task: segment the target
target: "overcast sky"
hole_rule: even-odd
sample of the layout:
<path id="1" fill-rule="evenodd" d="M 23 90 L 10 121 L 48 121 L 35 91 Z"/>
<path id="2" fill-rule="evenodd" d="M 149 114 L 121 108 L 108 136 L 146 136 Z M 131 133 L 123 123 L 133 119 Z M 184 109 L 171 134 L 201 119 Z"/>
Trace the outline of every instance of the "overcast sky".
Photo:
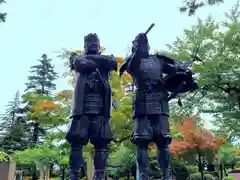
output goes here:
<path id="1" fill-rule="evenodd" d="M 0 103 L 0 114 L 4 112 L 4 106 L 13 98 L 16 91 L 18 90 L 22 93 L 25 87 L 24 83 L 26 82 L 30 66 L 35 64 L 37 60 L 44 52 L 53 59 L 57 72 L 64 72 L 63 62 L 56 58 L 56 52 L 62 48 L 79 49 L 83 49 L 83 36 L 90 32 L 95 32 L 99 35 L 102 46 L 106 48 L 108 53 L 123 57 L 136 34 L 146 30 L 153 21 L 156 25 L 149 34 L 149 39 L 152 50 L 161 50 L 166 48 L 164 44 L 173 42 L 177 36 L 182 36 L 184 28 L 188 28 L 196 23 L 198 17 L 205 19 L 211 13 L 215 19 L 220 20 L 223 18 L 223 12 L 227 11 L 236 1 L 234 0 L 229 0 L 224 4 L 209 8 L 204 8 L 198 11 L 195 16 L 189 17 L 185 14 L 178 13 L 182 1 L 171 0 L 167 1 L 153 0 L 143 1 L 131 0 L 109 1 L 111 0 L 91 1 L 69 0 L 65 1 L 49 0 L 8 0 L 6 4 L 0 6 L 0 12 L 7 12 L 8 14 L 6 23 L 0 25 L 0 75 L 1 85 L 0 92 L 1 96 Z M 67 89 L 69 86 L 66 79 L 60 78 L 57 82 L 57 90 Z"/>

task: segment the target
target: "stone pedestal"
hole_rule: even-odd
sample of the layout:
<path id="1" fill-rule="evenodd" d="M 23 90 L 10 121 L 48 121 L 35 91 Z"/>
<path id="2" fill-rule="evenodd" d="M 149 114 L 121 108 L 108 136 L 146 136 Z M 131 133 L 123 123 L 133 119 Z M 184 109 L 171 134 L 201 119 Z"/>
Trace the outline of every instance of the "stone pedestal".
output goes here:
<path id="1" fill-rule="evenodd" d="M 15 168 L 15 164 L 7 161 L 0 161 L 0 170 L 1 180 L 13 180 L 14 178 Z"/>

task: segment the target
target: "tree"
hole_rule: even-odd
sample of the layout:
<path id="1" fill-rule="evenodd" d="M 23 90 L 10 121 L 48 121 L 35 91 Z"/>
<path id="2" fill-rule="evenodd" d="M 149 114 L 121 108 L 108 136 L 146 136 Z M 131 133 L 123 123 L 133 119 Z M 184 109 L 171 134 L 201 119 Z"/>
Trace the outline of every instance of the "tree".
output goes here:
<path id="1" fill-rule="evenodd" d="M 201 1 L 195 0 L 184 0 L 183 3 L 184 5 L 180 8 L 180 12 L 187 12 L 188 10 L 188 15 L 191 16 L 195 14 L 196 10 L 197 10 L 202 7 L 208 5 L 208 6 L 212 6 L 217 4 L 222 3 L 225 1 L 223 0 L 199 0 Z"/>
<path id="2" fill-rule="evenodd" d="M 30 73 L 32 73 L 33 74 L 28 77 L 28 81 L 26 84 L 26 88 L 25 92 L 26 92 L 23 96 L 23 102 L 27 104 L 24 108 L 28 115 L 28 121 L 33 123 L 30 124 L 33 126 L 33 144 L 37 144 L 38 140 L 40 134 L 44 134 L 44 130 L 40 127 L 41 119 L 40 117 L 34 116 L 35 110 L 34 112 L 34 108 L 39 107 L 37 106 L 39 102 L 52 99 L 51 96 L 52 91 L 56 89 L 56 86 L 54 82 L 57 78 L 57 74 L 54 69 L 54 67 L 51 63 L 52 60 L 48 58 L 46 54 L 42 54 L 42 59 L 38 60 L 39 64 L 35 65 L 30 68 Z"/>
<path id="3" fill-rule="evenodd" d="M 25 122 L 21 119 L 17 119 L 11 126 L 8 131 L 2 139 L 0 145 L 2 150 L 8 153 L 9 154 L 16 150 L 22 150 L 26 148 L 27 148 L 29 142 L 28 141 L 27 130 L 28 130 Z"/>
<path id="4" fill-rule="evenodd" d="M 214 160 L 215 155 L 217 154 L 220 148 L 224 143 L 225 139 L 222 137 L 214 135 L 213 133 L 208 130 L 204 128 L 199 127 L 194 119 L 185 119 L 182 125 L 179 126 L 178 129 L 182 136 L 182 140 L 173 140 L 170 147 L 171 151 L 173 155 L 174 156 L 178 158 L 182 158 L 190 162 L 194 162 L 195 161 L 197 162 L 199 167 L 199 171 L 202 172 L 203 170 L 203 160 L 204 158 L 208 160 L 211 164 Z"/>
<path id="5" fill-rule="evenodd" d="M 0 129 L 3 133 L 7 131 L 9 127 L 13 124 L 17 117 L 16 115 L 18 110 L 20 107 L 20 96 L 19 91 L 17 91 L 13 100 L 14 101 L 10 101 L 6 107 L 5 114 L 2 115 L 1 120 L 1 125 Z"/>
<path id="6" fill-rule="evenodd" d="M 9 102 L 7 106 L 6 113 L 1 117 L 1 121 L 0 125 L 1 129 L 1 138 L 0 145 L 1 149 L 8 153 L 12 152 L 13 150 L 22 149 L 26 148 L 27 142 L 27 138 L 26 133 L 27 128 L 26 123 L 24 117 L 22 117 L 20 105 L 20 95 L 18 91 L 17 91 L 13 100 Z"/>
<path id="7" fill-rule="evenodd" d="M 109 161 L 108 165 L 109 175 L 113 177 L 119 177 L 128 176 L 131 172 L 131 174 L 136 176 L 136 169 L 135 164 L 136 164 L 135 160 L 136 158 L 135 153 L 136 155 L 134 145 L 131 145 L 131 147 L 129 147 L 123 144 L 121 144 L 118 148 L 118 149 L 111 153 L 110 154 Z"/>
<path id="8" fill-rule="evenodd" d="M 27 86 L 25 91 L 29 92 L 31 91 L 35 92 L 39 94 L 49 94 L 54 90 L 56 89 L 56 86 L 54 82 L 57 78 L 57 74 L 54 69 L 54 67 L 51 63 L 52 60 L 48 58 L 46 54 L 42 54 L 42 59 L 38 60 L 39 64 L 35 65 L 30 68 L 30 73 L 32 73 L 33 74 L 28 77 L 28 83 L 26 83 L 26 87 Z"/>
<path id="9" fill-rule="evenodd" d="M 0 12 L 0 23 L 1 23 L 5 22 L 7 14 L 5 13 Z M 4 3 L 6 3 L 5 0 L 0 0 L 0 5 Z"/>
<path id="10" fill-rule="evenodd" d="M 68 148 L 64 140 L 65 132 L 61 130 L 61 127 L 67 124 L 68 120 L 67 121 L 69 106 L 68 102 L 71 98 L 71 94 L 67 91 L 62 91 L 53 96 L 46 95 L 42 95 L 33 93 L 27 97 L 26 101 L 31 104 L 31 109 L 29 109 L 28 118 L 31 119 L 35 119 L 35 121 L 39 120 L 41 125 L 45 131 L 44 137 L 41 139 L 41 143 L 35 144 L 35 143 L 29 148 L 22 151 L 15 151 L 14 156 L 15 159 L 18 163 L 32 165 L 32 169 L 34 177 L 32 178 L 36 178 L 36 172 L 37 168 L 41 173 L 46 168 L 50 170 L 50 175 L 51 177 L 53 165 L 63 163 L 63 159 L 67 159 L 60 154 Z"/>
<path id="11" fill-rule="evenodd" d="M 239 69 L 240 65 L 239 57 L 240 45 L 240 36 L 239 32 L 240 26 L 239 16 L 240 18 L 239 4 L 237 3 L 226 15 L 226 19 L 220 22 L 216 22 L 209 16 L 206 21 L 199 19 L 198 24 L 189 29 L 184 29 L 184 38 L 179 38 L 171 45 L 167 45 L 176 58 L 180 60 L 187 60 L 192 64 L 192 68 L 196 73 L 196 77 L 200 87 L 193 96 L 186 95 L 184 98 L 188 105 L 197 109 L 199 113 L 204 112 L 211 113 L 215 116 L 214 125 L 236 137 L 239 136 L 240 129 L 238 124 L 240 104 L 240 86 L 239 81 L 240 73 Z"/>
<path id="12" fill-rule="evenodd" d="M 28 77 L 28 81 L 26 84 L 26 88 L 25 93 L 23 96 L 23 102 L 27 105 L 23 109 L 27 116 L 28 124 L 30 129 L 29 133 L 32 132 L 32 139 L 30 143 L 31 148 L 36 147 L 37 143 L 43 140 L 43 136 L 44 136 L 46 132 L 44 128 L 44 124 L 49 117 L 50 112 L 42 113 L 45 107 L 52 109 L 51 104 L 52 96 L 52 91 L 56 89 L 56 86 L 54 82 L 57 78 L 57 73 L 56 73 L 52 64 L 52 60 L 48 58 L 46 54 L 43 54 L 41 59 L 38 60 L 39 64 L 32 66 L 30 71 L 31 75 Z M 34 169 L 32 179 L 34 180 L 37 178 L 36 173 L 36 168 L 34 163 L 33 165 Z M 40 138 L 41 135 L 41 140 Z"/>

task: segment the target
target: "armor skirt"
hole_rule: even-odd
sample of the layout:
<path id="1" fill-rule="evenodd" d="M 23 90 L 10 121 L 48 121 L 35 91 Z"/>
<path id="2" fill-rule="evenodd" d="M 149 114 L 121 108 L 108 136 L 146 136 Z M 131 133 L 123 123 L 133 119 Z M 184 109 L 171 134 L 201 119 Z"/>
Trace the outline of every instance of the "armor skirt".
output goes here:
<path id="1" fill-rule="evenodd" d="M 109 118 L 105 118 L 104 116 L 88 115 L 89 116 L 83 115 L 81 116 L 75 116 L 71 118 L 71 122 L 66 136 L 66 140 L 71 144 L 78 144 L 85 145 L 87 144 L 89 140 L 93 145 L 97 145 L 99 143 L 104 144 L 108 144 L 113 139 L 113 135 L 110 126 Z"/>
<path id="2" fill-rule="evenodd" d="M 168 116 L 166 115 L 145 115 L 141 116 L 137 116 L 134 118 L 135 124 L 134 130 L 132 136 L 132 141 L 134 144 L 143 143 L 147 143 L 154 142 L 158 144 L 160 143 L 163 144 L 170 144 L 171 142 L 171 137 L 169 127 Z"/>

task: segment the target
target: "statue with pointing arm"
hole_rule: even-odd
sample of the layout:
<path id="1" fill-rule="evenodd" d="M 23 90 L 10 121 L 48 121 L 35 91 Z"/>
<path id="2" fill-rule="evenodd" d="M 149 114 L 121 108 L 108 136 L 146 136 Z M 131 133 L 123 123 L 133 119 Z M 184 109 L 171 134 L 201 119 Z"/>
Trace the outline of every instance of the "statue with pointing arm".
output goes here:
<path id="1" fill-rule="evenodd" d="M 132 54 L 126 58 L 120 69 L 120 74 L 121 76 L 125 70 L 132 76 L 133 82 L 136 87 L 135 96 L 133 100 L 133 113 L 132 117 L 134 121 L 134 129 L 131 140 L 136 145 L 137 149 L 136 159 L 137 163 L 137 173 L 139 177 L 139 180 L 148 180 L 148 173 L 147 169 L 148 165 L 148 145 L 153 141 L 157 147 L 157 157 L 162 173 L 163 180 L 172 180 L 172 177 L 169 165 L 170 157 L 169 146 L 171 142 L 171 138 L 168 119 L 169 115 L 169 109 L 168 102 L 179 93 L 183 93 L 195 90 L 197 86 L 193 79 L 191 70 L 182 64 L 175 61 L 164 54 L 157 54 L 151 55 L 149 52 L 150 47 L 148 42 L 147 33 L 139 33 L 133 41 Z"/>

